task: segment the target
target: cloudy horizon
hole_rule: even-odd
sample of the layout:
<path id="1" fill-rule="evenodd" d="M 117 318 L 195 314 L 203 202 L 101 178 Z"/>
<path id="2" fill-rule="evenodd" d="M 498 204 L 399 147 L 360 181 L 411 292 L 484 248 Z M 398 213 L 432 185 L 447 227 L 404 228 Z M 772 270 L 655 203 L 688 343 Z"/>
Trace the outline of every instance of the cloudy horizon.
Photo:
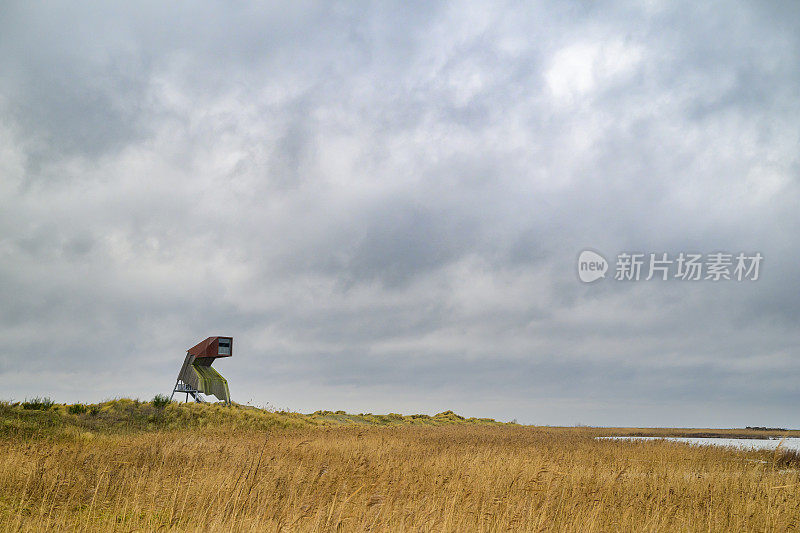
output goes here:
<path id="1" fill-rule="evenodd" d="M 449 409 L 467 415 L 550 425 L 800 427 L 798 262 L 800 106 L 800 7 L 796 4 L 653 2 L 582 3 L 278 3 L 257 5 L 215 2 L 118 4 L 10 2 L 0 13 L 0 399 L 48 396 L 59 402 L 93 402 L 112 397 L 150 397 L 170 391 L 187 348 L 210 335 L 234 336 L 234 356 L 215 365 L 229 381 L 233 401 L 304 411 L 434 413 Z M 586 248 L 600 252 L 612 263 L 618 253 L 759 253 L 764 257 L 758 281 L 614 281 L 579 282 L 575 259 Z"/>

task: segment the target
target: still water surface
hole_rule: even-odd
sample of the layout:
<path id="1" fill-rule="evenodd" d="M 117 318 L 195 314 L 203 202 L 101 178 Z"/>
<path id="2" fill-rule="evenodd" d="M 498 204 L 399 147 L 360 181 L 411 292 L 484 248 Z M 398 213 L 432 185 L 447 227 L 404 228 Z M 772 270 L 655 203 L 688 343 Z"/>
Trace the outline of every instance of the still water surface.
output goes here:
<path id="1" fill-rule="evenodd" d="M 800 451 L 800 438 L 796 437 L 789 438 L 755 439 L 727 438 L 706 438 L 684 437 L 597 437 L 601 439 L 624 440 L 656 440 L 660 439 L 669 441 L 685 443 L 690 445 L 705 446 L 716 446 L 729 447 L 746 450 L 774 450 L 779 446 L 783 449 Z"/>

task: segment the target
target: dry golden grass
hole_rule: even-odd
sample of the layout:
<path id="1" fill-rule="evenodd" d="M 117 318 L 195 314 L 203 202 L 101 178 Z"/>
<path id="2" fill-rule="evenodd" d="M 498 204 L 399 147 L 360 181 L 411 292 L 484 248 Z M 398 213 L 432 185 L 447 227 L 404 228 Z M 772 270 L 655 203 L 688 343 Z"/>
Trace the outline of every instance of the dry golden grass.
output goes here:
<path id="1" fill-rule="evenodd" d="M 92 531 L 179 530 L 234 531 L 780 531 L 797 529 L 800 518 L 800 477 L 795 467 L 783 465 L 771 454 L 691 447 L 667 442 L 597 441 L 588 430 L 531 428 L 516 426 L 454 425 L 450 426 L 318 427 L 305 429 L 235 430 L 194 429 L 110 434 L 72 432 L 59 438 L 4 439 L 0 446 L 0 529 L 8 531 L 88 530 Z"/>

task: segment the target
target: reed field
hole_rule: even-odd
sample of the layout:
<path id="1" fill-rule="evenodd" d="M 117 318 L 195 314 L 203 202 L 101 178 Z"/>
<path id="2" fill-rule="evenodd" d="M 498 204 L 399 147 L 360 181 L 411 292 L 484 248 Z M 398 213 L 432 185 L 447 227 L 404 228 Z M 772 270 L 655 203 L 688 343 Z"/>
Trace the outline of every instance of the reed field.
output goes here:
<path id="1" fill-rule="evenodd" d="M 779 452 L 747 452 L 658 441 L 595 440 L 595 428 L 549 428 L 502 424 L 486 419 L 466 419 L 449 412 L 432 417 L 319 412 L 312 415 L 190 404 L 161 406 L 122 400 L 84 408 L 59 405 L 29 409 L 6 403 L 0 406 L 0 529 L 10 531 L 458 531 L 788 531 L 800 529 L 800 464 L 794 454 Z"/>

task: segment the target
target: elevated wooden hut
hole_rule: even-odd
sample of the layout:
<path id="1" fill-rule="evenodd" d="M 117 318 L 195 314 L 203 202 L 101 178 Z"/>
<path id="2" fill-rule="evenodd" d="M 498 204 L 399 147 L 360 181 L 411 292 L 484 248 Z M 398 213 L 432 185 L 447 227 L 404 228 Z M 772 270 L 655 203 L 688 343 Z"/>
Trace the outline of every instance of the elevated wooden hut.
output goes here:
<path id="1" fill-rule="evenodd" d="M 233 337 L 215 336 L 206 339 L 188 349 L 184 362 L 181 368 L 172 394 L 179 393 L 185 393 L 187 397 L 191 396 L 198 402 L 204 402 L 202 395 L 214 396 L 227 404 L 231 402 L 227 380 L 215 369 L 211 365 L 217 358 L 232 357 Z"/>

